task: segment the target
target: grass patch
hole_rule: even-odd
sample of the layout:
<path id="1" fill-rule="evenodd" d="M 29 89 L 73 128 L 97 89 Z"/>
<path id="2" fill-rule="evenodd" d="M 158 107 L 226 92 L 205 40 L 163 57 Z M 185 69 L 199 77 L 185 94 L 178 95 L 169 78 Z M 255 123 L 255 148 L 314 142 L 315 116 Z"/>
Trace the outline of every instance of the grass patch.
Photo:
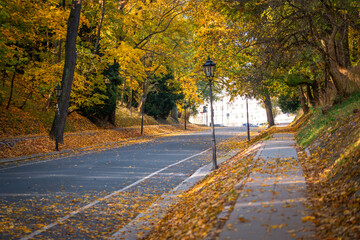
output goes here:
<path id="1" fill-rule="evenodd" d="M 310 121 L 306 125 L 297 135 L 298 144 L 302 147 L 306 147 L 310 145 L 313 141 L 323 135 L 327 132 L 335 132 L 340 125 L 341 120 L 348 118 L 352 114 L 354 109 L 360 109 L 360 94 L 356 94 L 342 103 L 337 105 L 330 109 L 326 114 L 322 114 L 321 108 L 312 109 L 312 117 Z"/>

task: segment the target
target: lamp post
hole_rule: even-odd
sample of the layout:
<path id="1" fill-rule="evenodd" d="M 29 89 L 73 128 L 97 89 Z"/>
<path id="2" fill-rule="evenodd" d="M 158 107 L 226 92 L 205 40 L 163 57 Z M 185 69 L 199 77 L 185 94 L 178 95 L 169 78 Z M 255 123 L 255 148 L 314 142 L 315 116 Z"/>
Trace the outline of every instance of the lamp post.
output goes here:
<path id="1" fill-rule="evenodd" d="M 141 126 L 141 135 L 143 135 L 143 124 L 144 116 L 145 102 L 146 95 L 144 93 L 142 96 L 142 104 L 143 102 L 142 107 L 142 111 Z"/>
<path id="2" fill-rule="evenodd" d="M 249 118 L 248 103 L 248 98 L 246 98 L 246 105 L 247 119 L 247 136 L 249 142 L 250 140 L 250 133 Z"/>
<path id="3" fill-rule="evenodd" d="M 214 115 L 212 98 L 212 81 L 214 76 L 216 64 L 215 63 L 211 61 L 210 57 L 208 57 L 208 59 L 204 65 L 203 66 L 203 67 L 205 74 L 209 81 L 210 97 L 210 104 L 211 122 L 212 142 L 212 153 L 213 169 L 218 169 L 216 157 L 216 143 L 215 136 L 214 119 Z"/>
<path id="4" fill-rule="evenodd" d="M 62 91 L 62 89 L 60 85 L 58 84 L 55 88 L 55 93 L 57 100 L 56 106 L 55 121 L 55 135 L 56 151 L 59 151 L 58 147 L 59 137 L 59 121 L 60 115 L 59 106 L 59 102 Z"/>
<path id="5" fill-rule="evenodd" d="M 186 124 L 186 113 L 187 103 L 185 100 L 184 105 L 184 115 L 185 113 L 184 120 L 184 129 L 186 130 L 187 129 Z"/>

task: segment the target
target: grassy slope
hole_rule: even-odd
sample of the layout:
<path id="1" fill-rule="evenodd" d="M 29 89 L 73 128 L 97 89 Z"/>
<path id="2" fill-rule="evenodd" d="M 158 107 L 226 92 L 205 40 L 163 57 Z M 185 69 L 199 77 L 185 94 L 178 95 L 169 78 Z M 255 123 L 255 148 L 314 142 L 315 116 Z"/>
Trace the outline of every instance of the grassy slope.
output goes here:
<path id="1" fill-rule="evenodd" d="M 322 239 L 360 239 L 360 155 L 360 95 L 356 95 L 341 104 L 335 106 L 329 110 L 326 114 L 322 114 L 321 109 L 315 109 L 309 121 L 298 132 L 297 137 L 299 145 L 306 147 L 310 150 L 311 156 L 303 158 L 304 168 L 309 186 L 317 226 L 318 234 Z"/>

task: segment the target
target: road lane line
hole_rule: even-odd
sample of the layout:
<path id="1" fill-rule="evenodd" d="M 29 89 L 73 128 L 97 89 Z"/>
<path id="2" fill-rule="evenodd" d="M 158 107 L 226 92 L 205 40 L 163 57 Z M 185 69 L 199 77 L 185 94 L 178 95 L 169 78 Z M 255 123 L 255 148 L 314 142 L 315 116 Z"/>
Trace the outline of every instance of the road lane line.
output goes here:
<path id="1" fill-rule="evenodd" d="M 192 158 L 201 155 L 210 150 L 211 149 L 207 149 L 207 150 L 201 152 L 174 163 L 167 166 L 157 171 L 152 173 L 141 179 L 133 183 L 106 196 L 90 203 L 86 205 L 75 211 L 74 211 L 67 215 L 44 227 L 26 236 L 21 238 L 21 240 L 27 240 L 33 238 L 38 235 L 55 226 L 61 223 L 83 211 L 95 205 L 100 202 L 109 198 L 117 194 L 125 191 L 131 188 L 161 172 L 171 167 L 175 166 Z"/>

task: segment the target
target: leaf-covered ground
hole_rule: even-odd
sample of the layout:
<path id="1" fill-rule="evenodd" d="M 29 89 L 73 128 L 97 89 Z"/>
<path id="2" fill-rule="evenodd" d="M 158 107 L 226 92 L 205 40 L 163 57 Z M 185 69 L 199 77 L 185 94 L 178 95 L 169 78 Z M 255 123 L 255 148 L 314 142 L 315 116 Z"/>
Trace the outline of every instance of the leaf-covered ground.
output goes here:
<path id="1" fill-rule="evenodd" d="M 304 143 L 303 146 L 308 148 L 309 152 L 302 151 L 302 158 L 303 166 L 310 192 L 309 193 L 313 207 L 315 220 L 314 221 L 317 227 L 317 235 L 322 239 L 360 239 L 360 110 L 360 97 L 358 96 L 340 105 L 333 108 L 326 114 L 322 114 L 320 110 L 315 111 L 309 122 L 299 131 L 298 136 L 299 142 Z"/>
<path id="2" fill-rule="evenodd" d="M 135 143 L 141 141 L 147 141 L 150 139 L 138 138 L 141 137 L 140 131 L 140 127 L 131 127 L 127 128 L 86 131 L 74 133 L 66 133 L 64 137 L 64 144 L 60 144 L 59 150 L 67 150 L 78 149 L 79 151 L 84 150 L 98 150 L 102 148 L 106 148 Z M 46 136 L 37 135 L 39 136 L 26 137 L 14 140 L 8 139 L 9 144 L 1 144 L 0 147 L 1 151 L 0 154 L 0 158 L 12 158 L 26 155 L 30 155 L 54 152 L 55 148 L 55 143 Z M 184 125 L 150 125 L 148 126 L 144 126 L 144 132 L 143 136 L 153 136 L 165 134 L 172 134 L 184 132 Z M 190 131 L 196 131 L 206 129 L 206 127 L 204 127 L 188 124 L 187 129 Z M 130 142 L 129 139 L 133 139 Z"/>

